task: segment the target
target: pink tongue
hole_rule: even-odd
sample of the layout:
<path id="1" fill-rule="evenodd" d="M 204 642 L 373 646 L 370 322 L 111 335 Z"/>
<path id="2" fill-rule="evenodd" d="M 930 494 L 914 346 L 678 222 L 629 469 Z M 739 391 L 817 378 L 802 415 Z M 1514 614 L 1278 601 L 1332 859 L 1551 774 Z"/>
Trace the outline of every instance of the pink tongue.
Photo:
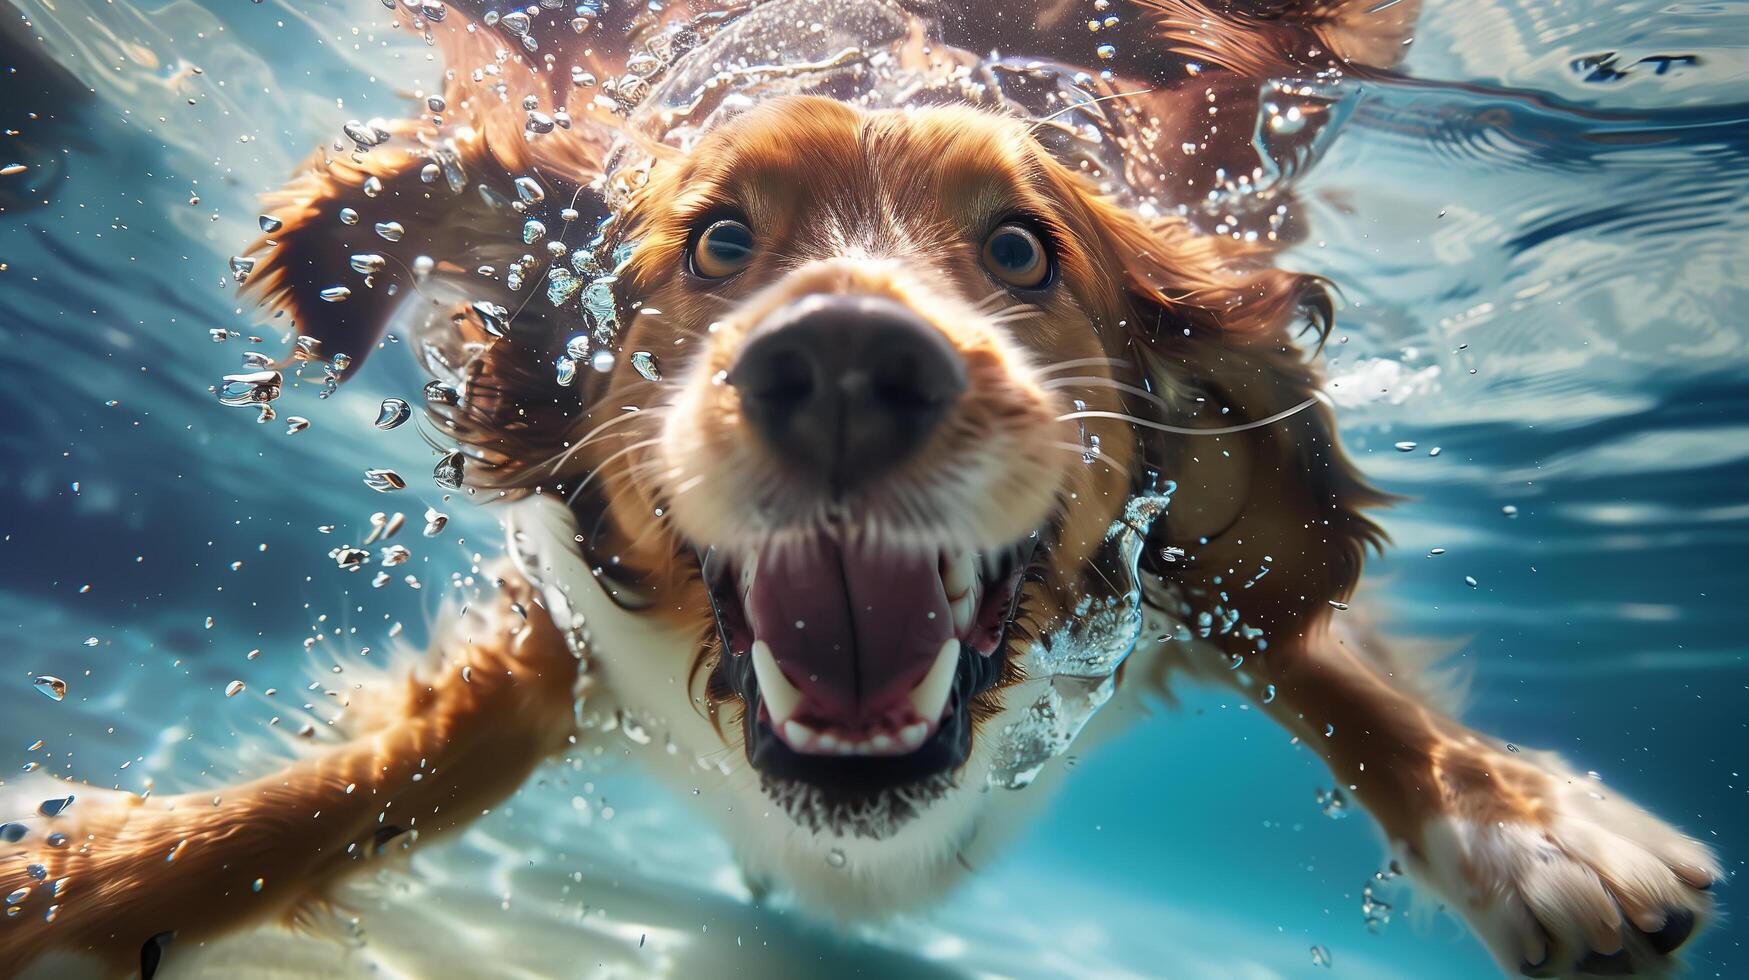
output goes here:
<path id="1" fill-rule="evenodd" d="M 876 722 L 896 713 L 899 724 L 912 720 L 904 709 L 907 695 L 925 676 L 953 627 L 936 557 L 817 537 L 771 547 L 759 555 L 755 576 L 743 604 L 755 638 L 767 642 L 784 674 L 805 695 L 801 712 L 818 720 L 846 726 Z"/>

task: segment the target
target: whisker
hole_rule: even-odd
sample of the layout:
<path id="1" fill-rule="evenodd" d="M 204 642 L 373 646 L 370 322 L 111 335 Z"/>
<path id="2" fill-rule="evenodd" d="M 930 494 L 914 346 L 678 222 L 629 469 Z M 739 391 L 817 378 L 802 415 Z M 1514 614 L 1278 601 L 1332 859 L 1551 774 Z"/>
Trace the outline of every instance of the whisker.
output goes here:
<path id="1" fill-rule="evenodd" d="M 1117 358 L 1101 357 L 1087 357 L 1049 364 L 1037 369 L 1037 374 L 1044 375 L 1067 369 L 1101 365 L 1115 367 L 1127 366 L 1129 362 Z"/>
<path id="2" fill-rule="evenodd" d="M 602 434 L 608 429 L 627 420 L 641 417 L 647 414 L 660 412 L 662 409 L 638 409 L 625 412 L 598 425 L 574 444 L 555 456 L 547 463 L 539 464 L 555 471 L 572 457 L 576 453 Z"/>
<path id="3" fill-rule="evenodd" d="M 1042 383 L 1041 387 L 1050 390 L 1075 387 L 1091 387 L 1108 388 L 1129 393 L 1145 399 L 1164 409 L 1171 410 L 1175 407 L 1158 395 L 1143 388 L 1110 379 L 1094 376 L 1075 376 L 1064 378 L 1052 378 Z"/>
<path id="4" fill-rule="evenodd" d="M 1316 404 L 1318 399 L 1313 397 L 1283 411 L 1262 419 L 1238 425 L 1215 428 L 1194 428 L 1170 425 L 1121 413 L 1101 411 L 1077 411 L 1058 416 L 1058 421 L 1092 418 L 1114 419 L 1138 426 L 1155 430 L 1191 436 L 1216 436 L 1236 433 L 1267 426 L 1296 414 Z"/>
<path id="5" fill-rule="evenodd" d="M 1045 315 L 1045 310 L 1029 304 L 1017 304 L 988 315 L 988 323 L 999 325 L 1021 320 L 1039 318 Z"/>
<path id="6" fill-rule="evenodd" d="M 980 300 L 973 304 L 973 308 L 981 313 L 998 303 L 1009 295 L 1006 289 L 998 288 Z"/>
<path id="7" fill-rule="evenodd" d="M 651 438 L 625 447 L 612 454 L 595 467 L 570 495 L 567 499 L 567 505 L 574 503 L 578 495 L 585 488 L 614 461 L 628 453 L 655 445 L 660 442 L 660 438 Z"/>
<path id="8" fill-rule="evenodd" d="M 1074 453 L 1090 465 L 1105 465 L 1127 477 L 1131 476 L 1130 471 L 1122 465 L 1110 459 L 1097 449 L 1091 449 L 1085 444 L 1063 441 L 1057 441 L 1043 444 L 1049 447 L 1060 448 Z M 1090 460 L 1086 459 L 1090 454 L 1094 458 Z"/>
<path id="9" fill-rule="evenodd" d="M 1055 118 L 1063 113 L 1106 101 L 1151 93 L 1155 89 L 1149 88 L 1130 92 L 1116 93 L 1070 104 L 1036 120 L 1028 130 L 1029 135 L 1036 130 L 1038 126 Z"/>

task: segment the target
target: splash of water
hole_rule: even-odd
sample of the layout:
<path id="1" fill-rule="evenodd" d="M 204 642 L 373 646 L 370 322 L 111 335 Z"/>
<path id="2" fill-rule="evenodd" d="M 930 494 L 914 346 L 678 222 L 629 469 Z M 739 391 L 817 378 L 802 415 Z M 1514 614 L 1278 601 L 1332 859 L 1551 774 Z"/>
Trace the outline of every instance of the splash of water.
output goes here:
<path id="1" fill-rule="evenodd" d="M 998 734 L 996 760 L 988 778 L 990 785 L 1017 790 L 1031 784 L 1049 761 L 1065 752 L 1095 713 L 1109 701 L 1115 686 L 1114 675 L 1138 643 L 1144 621 L 1143 601 L 1139 564 L 1151 526 L 1166 513 L 1176 485 L 1169 480 L 1155 492 L 1138 494 L 1127 503 L 1121 516 L 1109 526 L 1096 559 L 1098 567 L 1115 572 L 1123 592 L 1100 598 L 1083 595 L 1071 616 L 1057 629 L 1045 633 L 1025 650 L 1022 663 L 1027 676 L 1049 679 L 1022 719 L 1005 726 Z"/>

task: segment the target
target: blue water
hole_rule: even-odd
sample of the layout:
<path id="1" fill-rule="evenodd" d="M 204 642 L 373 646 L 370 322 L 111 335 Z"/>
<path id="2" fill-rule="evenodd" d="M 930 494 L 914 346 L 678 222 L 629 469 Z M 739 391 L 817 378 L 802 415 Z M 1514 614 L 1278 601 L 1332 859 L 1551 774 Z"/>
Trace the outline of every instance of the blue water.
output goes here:
<path id="1" fill-rule="evenodd" d="M 1382 518 L 1395 543 L 1352 610 L 1446 647 L 1468 681 L 1466 721 L 1523 745 L 1554 749 L 1718 849 L 1734 876 L 1749 850 L 1749 668 L 1743 637 L 1749 534 L 1749 210 L 1749 53 L 1749 6 L 1714 3 L 1545 4 L 1521 1 L 1434 5 L 1424 16 L 1400 82 L 1365 86 L 1329 152 L 1299 184 L 1310 235 L 1285 261 L 1338 283 L 1347 301 L 1329 354 L 1347 443 L 1376 482 L 1411 498 Z M 28 763 L 93 784 L 176 791 L 250 774 L 272 706 L 252 692 L 307 683 L 303 637 L 325 630 L 329 647 L 383 649 L 391 622 L 421 643 L 449 578 L 498 546 L 489 518 L 454 505 L 452 530 L 409 564 L 423 589 L 339 573 L 326 555 L 385 504 L 358 480 L 371 465 L 423 472 L 432 458 L 411 425 L 387 434 L 369 427 L 381 396 L 414 394 L 423 379 L 404 356 L 375 357 L 330 401 L 307 385 L 286 394 L 276 424 L 216 405 L 206 386 L 235 367 L 239 345 L 209 342 L 211 327 L 266 333 L 225 286 L 225 258 L 253 235 L 256 198 L 349 119 L 399 113 L 399 93 L 432 75 L 423 44 L 383 26 L 376 2 L 9 0 L 7 33 L 36 55 L 0 81 L 3 161 L 30 164 L 0 187 L 0 773 Z M 616 963 L 632 972 L 933 972 L 992 975 L 1458 977 L 1491 975 L 1489 957 L 1451 918 L 1400 913 L 1373 934 L 1362 921 L 1360 892 L 1385 855 L 1364 815 L 1328 820 L 1313 800 L 1328 774 L 1266 719 L 1223 694 L 1190 689 L 1099 751 L 1069 756 L 1074 776 L 1019 842 L 936 913 L 881 927 L 837 932 L 783 908 L 749 906 L 723 846 L 697 817 L 623 764 L 552 770 L 464 837 L 424 855 L 362 912 L 369 942 L 343 955 L 313 941 L 262 937 L 253 948 L 356 975 L 420 974 L 439 950 L 470 973 L 580 973 Z M 1696 976 L 1749 975 L 1749 926 L 1728 917 L 1688 951 Z M 415 488 L 393 502 L 416 522 L 436 491 Z M 68 680 L 60 704 L 31 690 L 40 672 Z M 286 414 L 309 416 L 310 431 L 285 435 Z M 248 680 L 249 696 L 223 696 L 233 678 Z"/>

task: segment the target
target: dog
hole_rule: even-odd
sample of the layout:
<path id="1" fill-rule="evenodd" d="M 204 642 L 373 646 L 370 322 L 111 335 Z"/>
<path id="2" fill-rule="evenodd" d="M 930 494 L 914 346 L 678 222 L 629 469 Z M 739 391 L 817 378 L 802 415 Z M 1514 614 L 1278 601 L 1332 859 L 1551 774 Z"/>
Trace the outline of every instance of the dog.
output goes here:
<path id="1" fill-rule="evenodd" d="M 1458 723 L 1408 659 L 1339 617 L 1382 533 L 1365 512 L 1388 502 L 1344 458 L 1311 353 L 1332 323 L 1328 285 L 1272 263 L 1292 221 L 1213 232 L 1182 202 L 1233 176 L 1271 216 L 1290 192 L 1246 175 L 1264 80 L 1388 72 L 1412 34 L 1416 4 L 1132 2 L 1098 22 L 1102 67 L 1083 68 L 1082 4 L 1052 3 L 1001 18 L 947 5 L 779 0 L 726 14 L 610 10 L 567 23 L 541 4 L 500 17 L 468 4 L 399 0 L 397 22 L 441 48 L 449 72 L 419 117 L 357 126 L 265 206 L 271 231 L 232 266 L 245 288 L 296 324 L 298 356 L 339 381 L 397 323 L 428 369 L 441 482 L 494 502 L 507 532 L 507 557 L 421 663 L 347 693 L 334 730 L 282 770 L 220 792 L 150 797 L 81 787 L 77 805 L 6 826 L 0 884 L 19 914 L 0 929 L 4 972 L 152 973 L 177 948 L 263 921 L 307 919 L 371 856 L 443 836 L 510 794 L 551 754 L 617 729 L 674 747 L 645 761 L 678 789 L 695 787 L 752 881 L 771 881 L 829 919 L 864 920 L 938 901 L 1063 778 L 1052 762 L 1111 699 L 1160 693 L 1176 674 L 1232 687 L 1322 756 L 1348 794 L 1375 817 L 1405 871 L 1462 915 L 1508 973 L 1661 975 L 1711 914 L 1720 868 L 1709 850 L 1546 753 L 1518 751 Z M 775 30 L 813 24 L 781 49 Z"/>

